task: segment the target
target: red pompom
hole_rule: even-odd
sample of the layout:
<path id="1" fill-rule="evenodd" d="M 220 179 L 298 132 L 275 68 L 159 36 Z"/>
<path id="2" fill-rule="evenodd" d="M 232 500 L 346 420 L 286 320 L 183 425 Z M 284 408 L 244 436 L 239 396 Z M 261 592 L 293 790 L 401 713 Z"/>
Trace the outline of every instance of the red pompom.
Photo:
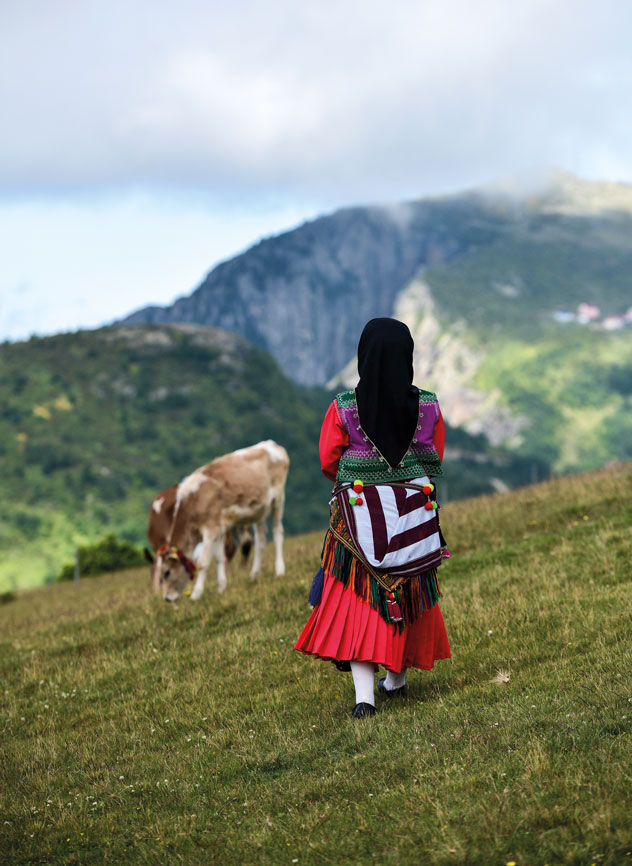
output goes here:
<path id="1" fill-rule="evenodd" d="M 432 510 L 433 508 L 433 503 L 429 501 L 424 504 L 424 508 L 427 510 Z"/>
<path id="2" fill-rule="evenodd" d="M 353 489 L 356 493 L 360 493 L 362 491 L 363 487 L 364 486 L 362 481 L 360 480 L 356 480 L 353 484 Z"/>
<path id="3" fill-rule="evenodd" d="M 362 498 L 358 496 L 356 499 L 356 505 L 360 506 L 363 504 L 363 500 Z"/>
<path id="4" fill-rule="evenodd" d="M 433 492 L 434 488 L 435 487 L 431 484 L 427 484 L 429 485 L 425 485 L 422 489 L 424 494 L 428 495 Z"/>

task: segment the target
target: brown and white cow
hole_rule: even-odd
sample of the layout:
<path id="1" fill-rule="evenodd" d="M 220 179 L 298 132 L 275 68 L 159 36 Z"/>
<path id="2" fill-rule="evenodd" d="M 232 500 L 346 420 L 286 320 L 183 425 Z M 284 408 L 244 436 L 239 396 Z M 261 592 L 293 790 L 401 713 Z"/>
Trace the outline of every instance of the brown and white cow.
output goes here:
<path id="1" fill-rule="evenodd" d="M 183 479 L 177 487 L 172 522 L 168 535 L 168 546 L 176 551 L 157 556 L 158 577 L 165 601 L 175 601 L 187 585 L 190 575 L 186 565 L 201 538 L 202 546 L 197 562 L 198 570 L 191 598 L 199 599 L 204 589 L 206 573 L 212 558 L 216 560 L 218 593 L 226 589 L 224 538 L 230 529 L 254 525 L 254 556 L 251 571 L 251 581 L 260 574 L 268 516 L 272 516 L 275 551 L 275 572 L 278 577 L 284 574 L 282 517 L 285 497 L 285 484 L 289 468 L 289 458 L 285 449 L 269 439 L 220 457 Z"/>
<path id="2" fill-rule="evenodd" d="M 173 521 L 178 485 L 174 485 L 155 496 L 149 511 L 147 530 L 147 537 L 152 549 L 144 548 L 145 556 L 151 566 L 152 583 L 155 593 L 160 590 L 160 572 L 157 566 L 157 553 L 161 546 L 167 543 Z M 242 565 L 246 564 L 253 541 L 251 527 L 245 526 L 237 529 L 233 538 L 233 532 L 227 532 L 224 542 L 225 559 L 231 561 L 239 546 L 242 554 Z M 202 539 L 200 534 L 198 541 L 200 544 Z"/>
<path id="3" fill-rule="evenodd" d="M 167 540 L 173 520 L 176 499 L 177 485 L 174 485 L 160 493 L 155 497 L 150 507 L 147 526 L 147 537 L 152 550 L 145 549 L 145 556 L 151 565 L 152 582 L 155 593 L 159 591 L 159 579 L 160 575 L 157 565 L 157 551 Z"/>

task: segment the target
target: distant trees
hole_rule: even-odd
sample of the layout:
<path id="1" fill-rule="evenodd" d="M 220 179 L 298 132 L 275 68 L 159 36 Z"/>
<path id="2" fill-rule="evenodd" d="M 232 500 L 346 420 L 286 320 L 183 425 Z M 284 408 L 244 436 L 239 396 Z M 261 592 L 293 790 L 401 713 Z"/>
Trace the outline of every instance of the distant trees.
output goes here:
<path id="1" fill-rule="evenodd" d="M 78 549 L 79 567 L 80 577 L 93 576 L 143 565 L 145 561 L 142 552 L 131 543 L 119 541 L 114 534 L 110 534 L 96 544 L 83 546 Z M 62 569 L 57 578 L 58 581 L 74 580 L 75 563 L 68 563 Z"/>

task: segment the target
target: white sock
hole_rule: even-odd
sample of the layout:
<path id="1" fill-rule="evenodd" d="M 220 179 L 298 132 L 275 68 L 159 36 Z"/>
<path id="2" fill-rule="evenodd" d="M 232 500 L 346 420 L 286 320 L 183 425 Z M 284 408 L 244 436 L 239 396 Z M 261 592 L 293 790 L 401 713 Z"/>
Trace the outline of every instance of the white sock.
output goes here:
<path id="1" fill-rule="evenodd" d="M 385 689 L 389 690 L 395 690 L 405 685 L 406 673 L 405 667 L 399 674 L 389 670 L 387 673 L 384 684 Z"/>
<path id="2" fill-rule="evenodd" d="M 374 689 L 374 664 L 370 662 L 351 661 L 351 668 L 356 694 L 356 704 L 365 703 L 375 706 Z"/>

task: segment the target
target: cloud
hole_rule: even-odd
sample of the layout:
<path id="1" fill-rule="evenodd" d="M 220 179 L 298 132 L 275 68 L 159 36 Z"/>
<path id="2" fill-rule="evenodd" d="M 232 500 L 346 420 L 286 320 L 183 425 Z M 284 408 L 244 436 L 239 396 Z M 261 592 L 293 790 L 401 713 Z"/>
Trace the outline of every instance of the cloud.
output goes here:
<path id="1" fill-rule="evenodd" d="M 324 211 L 355 202 L 398 202 L 425 194 L 463 189 L 499 177 L 557 165 L 586 177 L 632 181 L 631 135 L 632 59 L 628 44 L 632 25 L 632 5 L 626 0 L 445 0 L 325 0 L 305 4 L 289 0 L 30 0 L 5 0 L 0 5 L 0 115 L 2 122 L 0 173 L 0 235 L 4 245 L 0 270 L 0 334 L 14 337 L 106 322 L 145 303 L 165 303 L 191 289 L 211 265 L 261 237 Z M 407 208 L 398 205 L 391 212 L 404 221 Z"/>
<path id="2" fill-rule="evenodd" d="M 0 15 L 0 100 L 4 126 L 0 192 L 9 195 L 73 194 L 79 191 L 141 186 L 203 189 L 230 201 L 261 196 L 299 196 L 331 202 L 409 197 L 419 192 L 455 188 L 497 175 L 555 163 L 589 176 L 607 172 L 632 179 L 629 111 L 632 71 L 628 45 L 632 8 L 625 0 L 586 0 L 401 0 L 389 5 L 377 0 L 325 0 L 315 3 L 197 0 L 134 1 L 114 0 L 35 0 L 5 4 Z"/>

